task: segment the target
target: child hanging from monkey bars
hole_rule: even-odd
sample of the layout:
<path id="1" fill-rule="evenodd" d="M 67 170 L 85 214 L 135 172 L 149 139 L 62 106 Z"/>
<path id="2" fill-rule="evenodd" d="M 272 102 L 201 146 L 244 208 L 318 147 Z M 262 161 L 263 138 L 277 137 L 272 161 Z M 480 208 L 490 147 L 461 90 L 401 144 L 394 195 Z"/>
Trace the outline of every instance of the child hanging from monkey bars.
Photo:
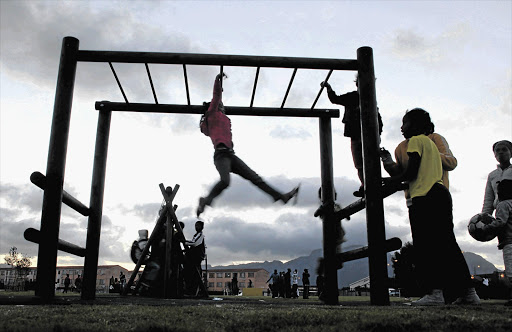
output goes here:
<path id="1" fill-rule="evenodd" d="M 299 185 L 287 193 L 283 194 L 270 186 L 255 172 L 243 162 L 240 158 L 236 156 L 233 149 L 233 145 L 230 119 L 226 116 L 224 106 L 222 102 L 222 78 L 228 76 L 223 73 L 216 75 L 213 91 L 213 97 L 206 112 L 201 118 L 200 125 L 200 129 L 202 133 L 211 138 L 215 150 L 214 155 L 214 163 L 220 175 L 220 180 L 214 185 L 209 194 L 205 197 L 200 197 L 196 213 L 198 217 L 204 210 L 206 205 L 210 206 L 215 198 L 225 189 L 230 185 L 230 173 L 235 173 L 250 181 L 274 199 L 274 201 L 281 201 L 286 204 L 290 199 L 296 197 L 299 190 Z"/>

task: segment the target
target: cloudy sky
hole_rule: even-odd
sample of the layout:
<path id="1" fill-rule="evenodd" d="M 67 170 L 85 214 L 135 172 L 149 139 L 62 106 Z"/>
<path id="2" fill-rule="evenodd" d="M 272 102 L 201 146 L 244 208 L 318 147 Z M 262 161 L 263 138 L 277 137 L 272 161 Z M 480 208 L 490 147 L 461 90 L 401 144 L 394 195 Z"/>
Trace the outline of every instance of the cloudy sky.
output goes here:
<path id="1" fill-rule="evenodd" d="M 497 167 L 491 148 L 494 141 L 512 138 L 512 35 L 512 2 L 506 1 L 320 1 L 16 1 L 2 0 L 0 25 L 0 260 L 14 246 L 37 262 L 37 245 L 23 239 L 23 231 L 30 226 L 39 230 L 43 192 L 28 180 L 33 171 L 45 172 L 61 42 L 66 35 L 78 38 L 81 50 L 139 51 L 355 59 L 358 47 L 372 46 L 374 54 L 378 105 L 385 125 L 381 145 L 392 151 L 402 139 L 400 131 L 401 119 L 406 109 L 421 107 L 429 111 L 437 129 L 447 140 L 460 165 L 450 174 L 456 236 L 462 249 L 479 254 L 503 269 L 502 255 L 495 240 L 485 243 L 476 242 L 466 233 L 467 220 L 481 210 L 487 174 Z M 320 184 L 318 119 L 232 117 L 233 135 L 237 155 L 276 188 L 286 192 L 299 183 L 303 184 L 297 206 L 277 204 L 250 184 L 234 174 L 231 187 L 204 214 L 208 262 L 215 265 L 268 260 L 289 260 L 322 247 L 321 221 L 312 216 L 319 204 L 316 194 Z M 178 204 L 177 217 L 186 223 L 185 236 L 192 237 L 198 198 L 205 195 L 219 177 L 213 164 L 211 141 L 198 130 L 198 115 L 114 113 L 110 135 L 99 264 L 120 264 L 132 270 L 129 249 L 139 229 L 153 229 L 162 199 L 158 185 L 181 185 L 174 202 Z M 76 77 L 64 189 L 88 206 L 89 200 L 97 118 L 94 103 L 101 100 L 125 101 L 107 63 L 79 63 Z M 339 204 L 346 205 L 356 200 L 351 194 L 359 185 L 351 157 L 349 139 L 344 137 L 341 119 L 333 119 L 334 175 Z M 182 67 L 173 65 L 149 65 L 160 103 L 187 104 Z M 293 69 L 263 69 L 260 73 L 254 106 L 280 107 Z M 247 107 L 250 103 L 256 68 L 225 67 L 229 79 L 224 82 L 224 104 Z M 149 103 L 154 101 L 144 65 L 113 63 L 129 101 Z M 327 70 L 299 70 L 285 105 L 289 107 L 311 107 Z M 386 237 L 399 236 L 403 242 L 411 239 L 406 206 L 402 192 L 385 199 Z M 219 67 L 187 66 L 191 101 L 195 106 L 211 99 L 213 81 Z M 85 247 L 87 219 L 64 205 L 59 238 Z M 364 210 L 345 223 L 348 245 L 366 245 L 366 224 Z M 354 90 L 354 72 L 335 71 L 329 81 L 338 94 Z M 58 265 L 83 264 L 83 259 L 59 252 Z M 316 108 L 334 108 L 324 92 Z"/>

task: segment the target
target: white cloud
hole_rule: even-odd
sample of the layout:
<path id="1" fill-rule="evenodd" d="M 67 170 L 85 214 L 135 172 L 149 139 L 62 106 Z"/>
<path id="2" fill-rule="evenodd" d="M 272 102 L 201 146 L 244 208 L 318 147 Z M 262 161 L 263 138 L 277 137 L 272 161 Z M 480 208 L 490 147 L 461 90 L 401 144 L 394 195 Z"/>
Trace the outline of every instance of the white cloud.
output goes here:
<path id="1" fill-rule="evenodd" d="M 455 65 L 455 59 L 451 56 L 456 49 L 460 53 L 460 49 L 464 48 L 470 36 L 471 30 L 470 26 L 466 22 L 461 22 L 453 26 L 449 26 L 443 31 L 437 35 L 432 35 L 414 28 L 405 28 L 397 29 L 390 38 L 390 49 L 393 54 L 400 59 L 405 60 L 414 60 L 415 63 L 422 62 L 429 66 L 436 65 Z"/>

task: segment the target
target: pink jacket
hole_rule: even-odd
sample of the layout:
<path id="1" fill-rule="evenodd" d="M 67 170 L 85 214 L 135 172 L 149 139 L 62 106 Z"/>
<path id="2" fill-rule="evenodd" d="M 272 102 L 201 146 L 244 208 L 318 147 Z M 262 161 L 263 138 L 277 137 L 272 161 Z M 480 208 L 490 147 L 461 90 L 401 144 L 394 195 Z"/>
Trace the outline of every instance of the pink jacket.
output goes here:
<path id="1" fill-rule="evenodd" d="M 223 112 L 219 110 L 219 105 L 222 100 L 222 89 L 220 83 L 220 78 L 217 77 L 214 84 L 213 97 L 209 107 L 205 115 L 205 119 L 200 126 L 201 132 L 210 137 L 215 148 L 222 143 L 229 148 L 233 148 L 231 125 L 231 121 Z"/>

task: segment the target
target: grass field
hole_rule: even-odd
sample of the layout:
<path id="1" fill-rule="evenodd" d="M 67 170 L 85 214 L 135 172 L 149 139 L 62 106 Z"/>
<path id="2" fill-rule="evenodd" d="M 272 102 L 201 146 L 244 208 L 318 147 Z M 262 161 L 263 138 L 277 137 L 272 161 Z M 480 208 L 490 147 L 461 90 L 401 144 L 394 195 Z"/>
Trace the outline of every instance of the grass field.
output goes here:
<path id="1" fill-rule="evenodd" d="M 222 296 L 199 300 L 152 299 L 136 297 L 121 297 L 117 295 L 98 295 L 95 301 L 83 302 L 76 294 L 57 294 L 57 304 L 48 305 L 12 304 L 0 305 L 0 331 L 212 331 L 388 331 L 512 331 L 512 307 L 503 306 L 505 301 L 495 300 L 483 301 L 481 306 L 452 306 L 420 308 L 405 305 L 406 299 L 392 298 L 391 306 L 370 306 L 369 297 L 340 297 L 340 306 L 323 305 L 316 297 L 308 300 L 298 299 L 274 299 L 267 297 L 244 297 Z M 33 296 L 33 292 L 29 293 L 9 293 L 1 292 L 0 298 L 5 300 L 14 295 L 18 299 L 22 296 Z"/>

